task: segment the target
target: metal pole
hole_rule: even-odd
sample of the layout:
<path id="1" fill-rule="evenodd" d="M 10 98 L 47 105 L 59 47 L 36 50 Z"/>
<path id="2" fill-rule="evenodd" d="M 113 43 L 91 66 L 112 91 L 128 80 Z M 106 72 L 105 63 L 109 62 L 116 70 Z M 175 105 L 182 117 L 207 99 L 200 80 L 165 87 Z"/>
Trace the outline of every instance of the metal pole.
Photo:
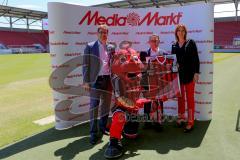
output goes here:
<path id="1" fill-rule="evenodd" d="M 235 7 L 235 11 L 236 15 L 235 14 L 236 18 L 235 18 L 237 22 L 238 20 L 238 6 L 239 0 L 234 0 Z"/>
<path id="2" fill-rule="evenodd" d="M 10 15 L 9 19 L 10 17 L 10 23 L 9 21 L 10 25 L 10 30 L 12 31 L 13 26 L 11 25 L 13 25 L 12 21 L 12 17 Z"/>
<path id="3" fill-rule="evenodd" d="M 26 18 L 27 24 L 27 30 L 29 33 L 29 20 L 30 19 Z"/>
<path id="4" fill-rule="evenodd" d="M 41 20 L 42 24 L 42 32 L 44 29 L 43 19 Z"/>

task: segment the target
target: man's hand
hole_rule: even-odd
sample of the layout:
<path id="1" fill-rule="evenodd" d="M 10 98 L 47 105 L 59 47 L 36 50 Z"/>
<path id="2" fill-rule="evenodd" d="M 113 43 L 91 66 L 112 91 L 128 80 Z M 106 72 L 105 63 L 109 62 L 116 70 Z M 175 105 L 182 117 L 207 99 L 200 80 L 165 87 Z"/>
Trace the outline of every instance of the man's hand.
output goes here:
<path id="1" fill-rule="evenodd" d="M 82 87 L 86 90 L 84 91 L 90 91 L 91 88 L 89 84 L 88 83 L 84 83 Z"/>
<path id="2" fill-rule="evenodd" d="M 199 78 L 199 74 L 197 73 L 195 73 L 194 76 L 194 82 L 198 82 Z"/>

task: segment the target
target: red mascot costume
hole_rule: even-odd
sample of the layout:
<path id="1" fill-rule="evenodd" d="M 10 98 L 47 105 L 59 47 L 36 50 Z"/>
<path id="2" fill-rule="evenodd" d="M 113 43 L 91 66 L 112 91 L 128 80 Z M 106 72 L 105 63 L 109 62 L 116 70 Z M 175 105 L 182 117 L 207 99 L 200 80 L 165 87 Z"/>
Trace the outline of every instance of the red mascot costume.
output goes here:
<path id="1" fill-rule="evenodd" d="M 139 108 L 143 108 L 146 99 L 141 99 L 139 98 L 141 91 L 141 87 L 140 83 L 141 79 L 141 73 L 144 67 L 142 63 L 139 58 L 139 54 L 134 50 L 130 48 L 126 47 L 125 49 L 121 49 L 114 57 L 111 67 L 112 77 L 112 82 L 114 90 L 115 100 L 115 107 L 113 111 L 111 127 L 110 128 L 110 141 L 104 155 L 107 158 L 115 158 L 119 157 L 123 154 L 121 142 L 121 137 L 122 135 L 128 138 L 137 138 L 138 122 L 135 118 L 138 112 Z"/>

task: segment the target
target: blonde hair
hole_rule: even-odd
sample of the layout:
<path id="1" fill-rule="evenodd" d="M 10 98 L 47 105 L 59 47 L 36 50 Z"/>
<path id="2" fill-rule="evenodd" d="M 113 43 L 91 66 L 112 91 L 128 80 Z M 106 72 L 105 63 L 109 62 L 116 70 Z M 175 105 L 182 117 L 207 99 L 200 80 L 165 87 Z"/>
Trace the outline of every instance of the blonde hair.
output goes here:
<path id="1" fill-rule="evenodd" d="M 184 24 L 180 24 L 176 26 L 175 33 L 175 38 L 178 43 L 179 39 L 177 35 L 178 30 L 181 28 L 185 31 L 184 40 L 186 40 L 187 36 L 187 29 L 185 25 Z"/>

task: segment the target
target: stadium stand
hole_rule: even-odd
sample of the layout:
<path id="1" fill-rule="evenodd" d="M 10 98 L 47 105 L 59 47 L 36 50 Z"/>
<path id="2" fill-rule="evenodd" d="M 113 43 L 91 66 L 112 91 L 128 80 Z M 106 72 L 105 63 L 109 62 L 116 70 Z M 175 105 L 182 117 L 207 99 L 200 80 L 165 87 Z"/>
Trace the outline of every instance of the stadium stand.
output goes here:
<path id="1" fill-rule="evenodd" d="M 233 42 L 234 38 L 237 38 L 235 37 L 240 36 L 240 22 L 238 21 L 232 21 L 230 22 L 215 22 L 214 27 L 214 35 L 215 45 L 227 46 L 231 46 L 234 45 Z"/>
<path id="2" fill-rule="evenodd" d="M 2 43 L 8 46 L 11 45 L 27 45 L 36 44 L 40 44 L 45 47 L 48 43 L 48 39 L 46 35 L 44 33 L 38 32 L 26 32 L 8 31 L 0 31 L 1 38 L 0 39 L 1 43 Z"/>
<path id="3" fill-rule="evenodd" d="M 36 32 L 30 31 L 32 32 L 20 31 L 4 31 L 0 30 L 0 35 L 1 35 L 0 39 L 0 43 L 6 46 L 10 49 L 12 49 L 12 53 L 39 53 L 46 52 L 46 49 L 48 45 L 48 35 L 47 35 L 43 32 Z"/>
<path id="4" fill-rule="evenodd" d="M 5 27 L 0 28 L 0 43 L 2 47 L 1 49 L 0 47 L 0 53 L 37 53 L 44 52 L 48 51 L 49 46 L 48 43 L 48 32 L 44 31 L 42 25 L 42 29 L 38 30 L 32 29 L 33 23 L 47 18 L 47 13 L 45 12 L 32 10 L 13 7 L 2 5 L 0 5 L 0 17 L 4 17 L 8 19 L 9 23 L 9 27 Z M 20 20 L 24 20 L 21 22 L 24 22 L 23 27 L 25 29 L 15 28 L 14 29 L 14 24 L 15 24 Z M 8 52 L 10 48 L 11 52 Z"/>
<path id="5" fill-rule="evenodd" d="M 225 17 L 223 18 L 215 18 L 214 29 L 214 48 L 215 52 L 240 52 L 240 21 L 238 21 L 239 17 Z"/>

